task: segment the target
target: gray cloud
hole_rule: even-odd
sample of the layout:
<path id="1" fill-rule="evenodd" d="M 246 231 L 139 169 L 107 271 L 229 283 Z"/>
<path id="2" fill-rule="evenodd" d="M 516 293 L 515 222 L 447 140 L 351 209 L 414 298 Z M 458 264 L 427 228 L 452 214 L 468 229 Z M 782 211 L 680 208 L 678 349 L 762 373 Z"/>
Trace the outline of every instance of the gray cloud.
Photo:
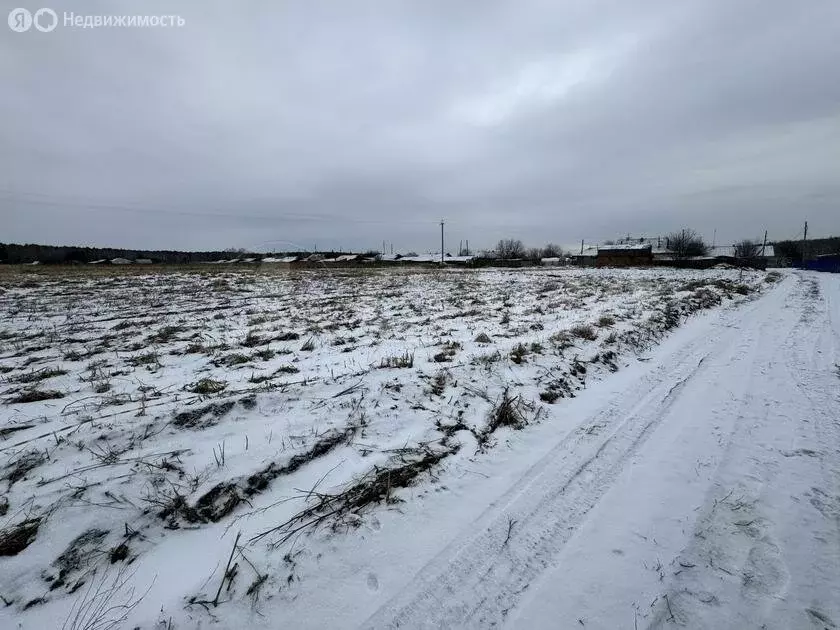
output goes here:
<path id="1" fill-rule="evenodd" d="M 52 33 L 0 31 L 0 215 L 3 225 L 0 240 L 179 248 L 256 247 L 268 242 L 364 249 L 387 240 L 406 250 L 435 248 L 439 219 L 446 218 L 450 238 L 486 246 L 513 235 L 534 244 L 610 238 L 627 232 L 652 235 L 687 226 L 723 241 L 757 236 L 767 228 L 776 239 L 794 236 L 807 217 L 814 233 L 840 233 L 840 83 L 837 79 L 839 5 L 832 0 L 788 1 L 545 0 L 469 2 L 356 0 L 344 3 L 300 0 L 280 3 L 165 2 L 104 2 L 59 9 L 82 15 L 181 14 L 185 28 L 107 29 L 58 28 Z M 4 0 L 3 15 L 15 6 Z"/>

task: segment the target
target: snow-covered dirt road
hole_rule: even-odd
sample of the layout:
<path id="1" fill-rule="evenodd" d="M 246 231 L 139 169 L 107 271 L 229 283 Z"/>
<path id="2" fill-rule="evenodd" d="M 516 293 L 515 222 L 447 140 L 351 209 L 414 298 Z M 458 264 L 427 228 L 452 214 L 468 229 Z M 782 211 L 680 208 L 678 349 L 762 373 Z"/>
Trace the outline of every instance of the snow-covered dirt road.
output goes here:
<path id="1" fill-rule="evenodd" d="M 679 626 L 697 628 L 840 628 L 840 317 L 840 276 L 791 272 L 775 289 L 739 308 L 722 310 L 687 325 L 654 351 L 648 360 L 625 370 L 599 389 L 601 399 L 585 396 L 569 407 L 569 414 L 590 408 L 577 429 L 565 435 L 476 520 L 472 522 L 364 623 L 364 627 L 638 628 Z"/>

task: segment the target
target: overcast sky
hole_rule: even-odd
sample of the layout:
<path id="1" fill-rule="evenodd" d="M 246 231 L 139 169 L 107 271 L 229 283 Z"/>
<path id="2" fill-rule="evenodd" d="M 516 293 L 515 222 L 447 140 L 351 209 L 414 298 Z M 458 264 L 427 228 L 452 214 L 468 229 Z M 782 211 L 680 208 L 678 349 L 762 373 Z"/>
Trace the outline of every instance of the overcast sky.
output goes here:
<path id="1" fill-rule="evenodd" d="M 771 239 L 800 237 L 806 218 L 812 235 L 840 234 L 840 2 L 836 0 L 286 0 L 271 2 L 92 2 L 52 0 L 60 21 L 56 31 L 17 33 L 0 23 L 0 242 L 106 245 L 134 248 L 217 249 L 370 248 L 392 241 L 397 250 L 438 248 L 440 219 L 447 221 L 448 250 L 465 238 L 475 247 L 491 246 L 501 237 L 517 237 L 531 245 L 659 234 L 688 226 L 720 244 L 769 232 Z M 181 15 L 187 24 L 180 28 L 71 28 L 63 25 L 64 10 L 79 15 Z M 14 7 L 40 8 L 29 0 L 0 0 L 4 19 Z"/>

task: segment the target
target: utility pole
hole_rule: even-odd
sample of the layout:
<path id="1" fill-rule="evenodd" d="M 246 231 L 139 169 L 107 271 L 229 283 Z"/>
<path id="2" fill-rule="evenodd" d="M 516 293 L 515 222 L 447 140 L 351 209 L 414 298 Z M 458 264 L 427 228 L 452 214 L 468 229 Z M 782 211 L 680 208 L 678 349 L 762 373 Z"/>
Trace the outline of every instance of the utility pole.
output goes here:
<path id="1" fill-rule="evenodd" d="M 808 224 L 807 219 L 804 224 L 804 229 L 802 247 L 802 263 L 804 264 L 806 257 L 806 245 L 808 229 Z"/>
<path id="2" fill-rule="evenodd" d="M 444 223 L 443 218 L 440 223 L 441 229 L 441 262 L 443 265 L 444 261 Z"/>
<path id="3" fill-rule="evenodd" d="M 470 254 L 469 246 L 469 242 L 467 238 L 466 243 L 466 248 L 465 255 L 469 256 Z"/>
<path id="4" fill-rule="evenodd" d="M 767 237 L 768 233 L 766 229 L 764 235 L 764 236 L 761 253 L 762 259 L 765 255 L 765 251 L 767 242 Z"/>
<path id="5" fill-rule="evenodd" d="M 583 255 L 584 251 L 584 238 L 583 240 L 582 238 L 581 243 L 580 255 Z"/>

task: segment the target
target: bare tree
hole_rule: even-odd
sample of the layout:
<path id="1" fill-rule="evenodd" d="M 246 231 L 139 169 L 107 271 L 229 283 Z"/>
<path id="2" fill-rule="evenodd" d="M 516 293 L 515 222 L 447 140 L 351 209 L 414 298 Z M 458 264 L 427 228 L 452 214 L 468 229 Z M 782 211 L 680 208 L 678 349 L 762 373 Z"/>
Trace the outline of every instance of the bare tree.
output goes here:
<path id="1" fill-rule="evenodd" d="M 678 258 L 685 258 L 693 256 L 705 256 L 708 252 L 709 248 L 698 234 L 694 230 L 686 229 L 671 234 L 667 237 L 666 241 L 668 249 Z"/>
<path id="2" fill-rule="evenodd" d="M 558 244 L 550 243 L 545 245 L 542 251 L 542 257 L 547 258 L 556 258 L 563 257 L 564 253 L 562 249 Z"/>
<path id="3" fill-rule="evenodd" d="M 525 257 L 525 247 L 521 240 L 515 239 L 501 239 L 496 246 L 496 252 L 499 258 L 506 259 L 517 259 Z"/>
<path id="4" fill-rule="evenodd" d="M 533 247 L 527 249 L 525 253 L 524 258 L 532 260 L 539 260 L 542 256 L 542 250 L 539 248 Z"/>
<path id="5" fill-rule="evenodd" d="M 754 258 L 758 257 L 762 246 L 758 243 L 748 239 L 746 239 L 739 242 L 734 245 L 735 257 L 740 258 Z"/>

